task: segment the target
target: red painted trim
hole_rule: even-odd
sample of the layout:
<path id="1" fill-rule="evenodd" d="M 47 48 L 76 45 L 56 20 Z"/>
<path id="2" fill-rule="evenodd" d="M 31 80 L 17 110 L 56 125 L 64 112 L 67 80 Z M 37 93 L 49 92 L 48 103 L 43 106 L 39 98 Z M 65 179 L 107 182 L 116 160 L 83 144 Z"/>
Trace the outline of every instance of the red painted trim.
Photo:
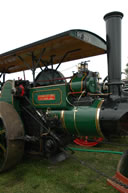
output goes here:
<path id="1" fill-rule="evenodd" d="M 77 138 L 74 140 L 74 144 L 75 143 L 78 145 L 82 146 L 86 146 L 90 147 L 95 146 L 101 142 L 102 140 L 103 142 L 103 138 L 101 138 L 101 137 L 96 139 L 95 137 L 95 140 L 97 141 L 92 142 L 94 141 L 90 142 L 92 141 L 88 141 L 88 136 L 86 136 L 86 139 L 82 138 L 84 139 Z"/>
<path id="2" fill-rule="evenodd" d="M 117 190 L 122 193 L 128 193 L 128 189 L 126 189 L 122 186 L 121 186 L 115 182 L 109 179 L 107 179 L 108 184 L 115 188 Z M 113 178 L 117 179 L 117 180 L 122 182 L 124 184 L 128 185 L 128 178 L 127 178 L 120 173 L 121 172 L 116 172 L 115 176 Z"/>
<path id="3" fill-rule="evenodd" d="M 69 94 L 79 94 L 83 92 L 81 91 L 77 92 L 72 92 Z"/>
<path id="4" fill-rule="evenodd" d="M 38 101 L 44 101 L 51 100 L 55 100 L 55 95 L 53 94 L 49 94 L 45 95 L 38 95 Z"/>
<path id="5" fill-rule="evenodd" d="M 116 173 L 115 177 L 119 179 L 124 183 L 128 185 L 128 178 L 124 176 L 119 172 L 116 172 Z"/>
<path id="6" fill-rule="evenodd" d="M 24 86 L 22 84 L 20 85 L 19 86 L 20 90 L 21 88 L 21 92 L 20 96 L 24 96 L 25 92 Z"/>

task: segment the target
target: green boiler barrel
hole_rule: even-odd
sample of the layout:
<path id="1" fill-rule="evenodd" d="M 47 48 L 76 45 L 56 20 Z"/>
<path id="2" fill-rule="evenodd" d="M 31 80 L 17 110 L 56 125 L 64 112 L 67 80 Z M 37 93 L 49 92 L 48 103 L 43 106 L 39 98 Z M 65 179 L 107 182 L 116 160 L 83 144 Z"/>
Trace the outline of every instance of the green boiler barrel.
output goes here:
<path id="1" fill-rule="evenodd" d="M 101 106 L 103 102 L 103 100 L 95 100 L 95 102 L 90 106 L 79 106 L 75 107 L 70 110 L 52 111 L 52 116 L 58 116 L 61 122 L 62 128 L 65 129 L 66 132 L 72 134 L 70 135 L 83 136 L 99 136 L 103 137 L 103 135 L 100 128 L 99 118 Z"/>

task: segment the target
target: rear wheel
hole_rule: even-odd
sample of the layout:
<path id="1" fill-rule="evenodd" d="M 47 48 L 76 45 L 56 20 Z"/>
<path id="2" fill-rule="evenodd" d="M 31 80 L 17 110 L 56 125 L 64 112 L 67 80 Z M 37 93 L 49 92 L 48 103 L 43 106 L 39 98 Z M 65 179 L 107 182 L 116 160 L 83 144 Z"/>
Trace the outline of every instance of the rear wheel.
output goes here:
<path id="1" fill-rule="evenodd" d="M 24 151 L 24 141 L 17 138 L 24 136 L 24 128 L 21 120 L 18 114 L 12 105 L 5 102 L 0 102 L 0 172 L 4 171 L 10 168 L 16 164 L 20 161 L 23 155 Z"/>

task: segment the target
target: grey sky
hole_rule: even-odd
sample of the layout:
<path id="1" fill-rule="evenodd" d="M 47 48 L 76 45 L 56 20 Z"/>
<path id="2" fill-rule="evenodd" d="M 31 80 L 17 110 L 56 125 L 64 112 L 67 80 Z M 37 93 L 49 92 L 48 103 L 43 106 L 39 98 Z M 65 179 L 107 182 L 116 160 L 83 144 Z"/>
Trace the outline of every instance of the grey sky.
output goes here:
<path id="1" fill-rule="evenodd" d="M 120 11 L 124 13 L 124 17 L 122 21 L 122 70 L 124 69 L 126 64 L 128 60 L 128 17 L 127 0 L 64 0 L 18 0 L 20 1 L 14 0 L 0 0 L 0 22 L 1 26 L 0 45 L 0 54 L 5 52 L 16 48 L 36 41 L 71 29 L 83 29 L 91 31 L 97 34 L 105 39 L 106 35 L 105 30 L 105 23 L 102 17 L 107 13 L 113 11 Z M 102 77 L 107 76 L 107 70 L 106 55 L 90 58 L 89 59 L 90 61 L 89 68 L 94 71 L 99 71 Z M 76 61 L 73 63 L 61 66 L 62 70 L 68 69 L 72 66 L 76 66 L 78 62 Z M 69 70 L 67 71 L 62 71 L 66 74 L 68 74 Z M 75 70 L 77 68 L 75 67 L 69 71 Z"/>

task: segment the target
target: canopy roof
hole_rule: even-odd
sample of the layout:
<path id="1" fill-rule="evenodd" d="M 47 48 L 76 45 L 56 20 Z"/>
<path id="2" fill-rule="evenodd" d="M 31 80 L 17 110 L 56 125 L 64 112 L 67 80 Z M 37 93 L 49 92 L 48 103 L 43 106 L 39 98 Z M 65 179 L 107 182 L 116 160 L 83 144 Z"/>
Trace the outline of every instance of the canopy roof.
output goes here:
<path id="1" fill-rule="evenodd" d="M 83 30 L 70 30 L 48 38 L 38 41 L 22 47 L 13 50 L 2 54 L 0 56 L 0 72 L 3 73 L 9 73 L 16 72 L 24 70 L 33 69 L 33 68 L 47 66 L 53 64 L 60 64 L 61 62 L 65 62 L 74 60 L 102 54 L 106 53 L 106 43 L 102 38 L 95 34 L 91 32 Z"/>

